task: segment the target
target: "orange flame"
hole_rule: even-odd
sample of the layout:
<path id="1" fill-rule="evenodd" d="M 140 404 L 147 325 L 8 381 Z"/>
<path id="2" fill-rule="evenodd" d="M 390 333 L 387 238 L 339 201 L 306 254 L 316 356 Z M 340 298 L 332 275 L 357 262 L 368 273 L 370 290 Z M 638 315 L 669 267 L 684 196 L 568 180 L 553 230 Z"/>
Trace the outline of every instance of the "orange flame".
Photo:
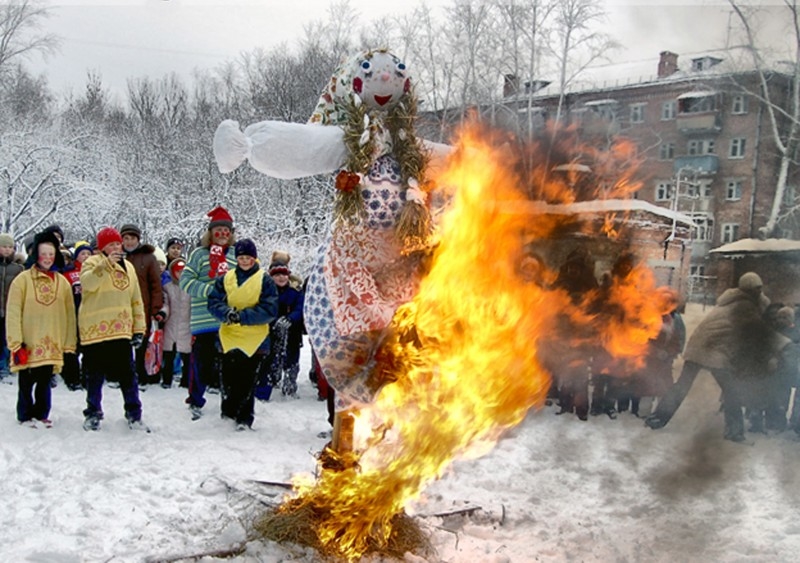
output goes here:
<path id="1" fill-rule="evenodd" d="M 424 278 L 415 299 L 397 311 L 387 346 L 400 370 L 397 381 L 383 388 L 375 403 L 357 414 L 355 448 L 360 454 L 357 465 L 338 471 L 323 470 L 317 482 L 297 483 L 299 498 L 325 513 L 317 529 L 321 543 L 340 556 L 353 559 L 363 554 L 370 546 L 385 544 L 391 533 L 391 521 L 457 458 L 486 454 L 505 430 L 521 422 L 529 409 L 542 404 L 551 381 L 539 353 L 540 341 L 557 336 L 567 348 L 575 348 L 575 343 L 604 347 L 611 356 L 637 360 L 644 355 L 648 340 L 658 333 L 662 312 L 651 297 L 655 287 L 648 270 L 638 265 L 614 278 L 609 286 L 590 292 L 576 304 L 564 290 L 550 288 L 556 274 L 542 261 L 530 258 L 528 242 L 549 235 L 561 222 L 550 216 L 518 212 L 530 202 L 527 188 L 517 172 L 520 168 L 508 149 L 496 149 L 476 133 L 464 133 L 447 169 L 438 179 L 439 185 L 457 187 L 439 225 L 438 244 L 429 273 Z M 548 184 L 543 191 L 553 194 L 560 188 Z M 571 199 L 563 194 L 558 201 Z M 603 307 L 595 307 L 602 297 Z"/>

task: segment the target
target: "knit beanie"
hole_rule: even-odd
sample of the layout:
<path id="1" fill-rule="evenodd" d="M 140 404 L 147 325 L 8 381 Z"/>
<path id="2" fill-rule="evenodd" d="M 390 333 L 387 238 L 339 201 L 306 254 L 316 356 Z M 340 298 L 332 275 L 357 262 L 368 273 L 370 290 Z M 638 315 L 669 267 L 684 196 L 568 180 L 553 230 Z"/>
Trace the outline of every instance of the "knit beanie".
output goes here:
<path id="1" fill-rule="evenodd" d="M 122 239 L 120 233 L 112 227 L 105 227 L 99 230 L 96 237 L 97 241 L 97 245 L 96 248 L 102 251 L 109 243 L 116 242 L 122 243 Z"/>
<path id="2" fill-rule="evenodd" d="M 210 230 L 218 226 L 225 226 L 232 230 L 233 230 L 233 219 L 227 210 L 223 206 L 218 206 L 206 214 L 210 218 L 210 222 L 207 228 Z"/>
<path id="3" fill-rule="evenodd" d="M 270 275 L 276 275 L 283 274 L 288 276 L 291 273 L 289 267 L 285 264 L 277 262 L 270 265 L 269 272 Z"/>
<path id="4" fill-rule="evenodd" d="M 751 292 L 756 290 L 760 290 L 764 287 L 761 278 L 754 272 L 747 272 L 740 277 L 738 283 L 738 288 L 743 291 L 747 292 Z"/>
<path id="5" fill-rule="evenodd" d="M 170 262 L 168 268 L 169 272 L 173 279 L 177 279 L 180 272 L 182 272 L 185 267 L 185 260 L 181 258 L 176 258 Z"/>
<path id="6" fill-rule="evenodd" d="M 777 311 L 776 316 L 776 320 L 782 321 L 788 324 L 793 324 L 795 320 L 795 311 L 793 307 L 788 306 L 784 306 Z"/>
<path id="7" fill-rule="evenodd" d="M 250 256 L 254 258 L 258 257 L 257 253 L 257 249 L 255 244 L 252 240 L 248 239 L 243 239 L 236 242 L 235 247 L 235 256 L 238 257 L 243 255 Z"/>
<path id="8" fill-rule="evenodd" d="M 165 247 L 166 251 L 167 250 L 172 246 L 176 244 L 180 245 L 181 247 L 185 246 L 183 241 L 179 238 L 175 237 L 172 237 L 167 240 Z"/>
<path id="9" fill-rule="evenodd" d="M 0 236 L 0 246 L 15 247 L 15 242 L 13 236 L 7 233 L 2 233 Z"/>
<path id="10" fill-rule="evenodd" d="M 158 263 L 163 265 L 166 266 L 167 264 L 167 260 L 166 255 L 163 250 L 159 249 L 161 248 L 156 247 L 153 253 Z"/>
<path id="11" fill-rule="evenodd" d="M 91 254 L 93 250 L 91 246 L 88 242 L 84 241 L 79 241 L 75 243 L 72 254 L 73 259 L 77 259 L 78 255 L 84 250 L 88 250 Z"/>
<path id="12" fill-rule="evenodd" d="M 132 224 L 125 224 L 120 228 L 119 233 L 121 236 L 126 234 L 136 236 L 140 241 L 142 235 L 141 231 L 136 225 Z"/>

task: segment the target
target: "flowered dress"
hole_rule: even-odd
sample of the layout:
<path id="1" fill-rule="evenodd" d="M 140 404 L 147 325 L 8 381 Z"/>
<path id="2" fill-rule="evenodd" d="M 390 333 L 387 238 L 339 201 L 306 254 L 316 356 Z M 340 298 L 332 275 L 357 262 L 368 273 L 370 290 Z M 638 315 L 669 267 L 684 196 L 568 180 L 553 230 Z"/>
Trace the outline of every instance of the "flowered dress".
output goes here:
<path id="1" fill-rule="evenodd" d="M 335 225 L 328 237 L 309 277 L 304 309 L 305 320 L 311 342 L 326 378 L 342 397 L 338 407 L 343 407 L 349 402 L 370 402 L 374 393 L 365 384 L 373 364 L 373 356 L 380 342 L 379 333 L 389 325 L 396 309 L 413 297 L 417 287 L 417 277 L 412 263 L 401 255 L 394 228 L 404 201 L 405 189 L 401 184 L 397 164 L 391 156 L 385 155 L 375 162 L 361 189 L 367 213 L 359 225 L 344 227 Z"/>

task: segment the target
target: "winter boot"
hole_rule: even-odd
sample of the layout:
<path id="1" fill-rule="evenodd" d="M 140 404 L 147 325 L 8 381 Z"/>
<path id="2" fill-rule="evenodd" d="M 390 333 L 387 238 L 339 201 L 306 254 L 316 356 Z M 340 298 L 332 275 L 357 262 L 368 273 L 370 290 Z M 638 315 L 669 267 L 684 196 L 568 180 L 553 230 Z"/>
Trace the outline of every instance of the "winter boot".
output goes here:
<path id="1" fill-rule="evenodd" d="M 285 369 L 285 374 L 281 383 L 281 387 L 283 395 L 295 398 L 298 398 L 297 391 L 298 388 L 297 383 L 297 379 L 299 371 L 299 364 L 295 364 Z"/>
<path id="2" fill-rule="evenodd" d="M 128 426 L 131 430 L 135 430 L 142 431 L 147 433 L 151 432 L 150 428 L 143 423 L 140 419 L 135 420 L 128 420 Z"/>
<path id="3" fill-rule="evenodd" d="M 83 429 L 86 431 L 95 431 L 99 430 L 100 426 L 100 418 L 96 416 L 90 415 L 88 417 L 87 415 L 83 424 Z"/>

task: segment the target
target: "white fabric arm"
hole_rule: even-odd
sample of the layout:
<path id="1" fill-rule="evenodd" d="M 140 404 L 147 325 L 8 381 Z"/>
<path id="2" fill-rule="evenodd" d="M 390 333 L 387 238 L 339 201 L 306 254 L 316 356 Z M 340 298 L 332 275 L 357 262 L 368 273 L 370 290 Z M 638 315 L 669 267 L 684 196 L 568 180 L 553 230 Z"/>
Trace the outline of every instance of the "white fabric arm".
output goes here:
<path id="1" fill-rule="evenodd" d="M 273 121 L 264 121 L 248 126 L 242 134 L 236 121 L 226 120 L 219 125 L 214 137 L 214 153 L 220 172 L 226 173 L 236 169 L 246 158 L 256 170 L 272 177 L 284 179 L 291 179 L 332 172 L 344 165 L 347 157 L 343 130 L 335 126 L 325 126 L 314 124 L 302 124 Z"/>
<path id="2" fill-rule="evenodd" d="M 434 175 L 442 171 L 446 160 L 454 150 L 453 146 L 423 139 L 422 142 L 424 148 L 430 152 L 430 159 L 428 173 Z"/>

